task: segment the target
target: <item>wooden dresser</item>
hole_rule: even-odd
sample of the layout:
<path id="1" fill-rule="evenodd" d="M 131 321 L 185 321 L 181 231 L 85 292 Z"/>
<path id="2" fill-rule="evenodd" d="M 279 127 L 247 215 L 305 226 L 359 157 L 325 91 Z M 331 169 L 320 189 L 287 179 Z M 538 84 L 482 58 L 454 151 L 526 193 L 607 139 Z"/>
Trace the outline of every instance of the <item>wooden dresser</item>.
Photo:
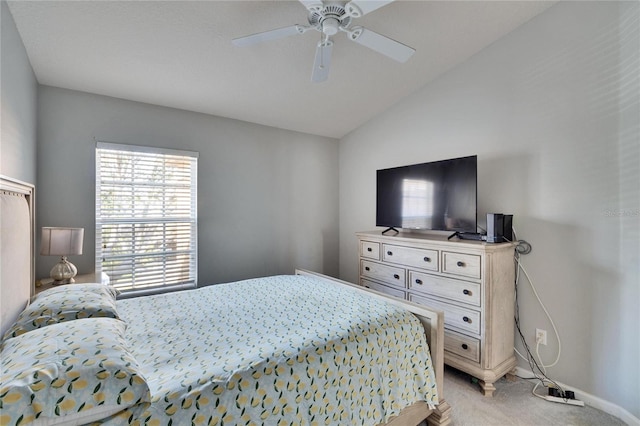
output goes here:
<path id="1" fill-rule="evenodd" d="M 424 305 L 445 311 L 445 363 L 470 374 L 478 379 L 485 396 L 492 396 L 495 389 L 493 383 L 517 366 L 514 351 L 514 243 L 491 244 L 475 241 L 447 240 L 446 236 L 424 234 L 411 232 L 402 232 L 397 235 L 381 235 L 381 231 L 358 232 L 359 248 L 359 277 L 360 285 Z"/>

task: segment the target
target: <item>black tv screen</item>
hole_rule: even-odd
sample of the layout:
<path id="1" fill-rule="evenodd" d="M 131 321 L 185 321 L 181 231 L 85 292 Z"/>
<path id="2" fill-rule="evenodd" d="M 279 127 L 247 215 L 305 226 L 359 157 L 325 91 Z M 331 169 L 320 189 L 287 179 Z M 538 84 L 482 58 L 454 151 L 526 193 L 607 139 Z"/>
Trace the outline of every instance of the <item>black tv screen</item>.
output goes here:
<path id="1" fill-rule="evenodd" d="M 377 171 L 377 195 L 376 226 L 399 228 L 467 232 L 475 233 L 477 229 L 477 156 L 465 157 L 380 170 Z"/>

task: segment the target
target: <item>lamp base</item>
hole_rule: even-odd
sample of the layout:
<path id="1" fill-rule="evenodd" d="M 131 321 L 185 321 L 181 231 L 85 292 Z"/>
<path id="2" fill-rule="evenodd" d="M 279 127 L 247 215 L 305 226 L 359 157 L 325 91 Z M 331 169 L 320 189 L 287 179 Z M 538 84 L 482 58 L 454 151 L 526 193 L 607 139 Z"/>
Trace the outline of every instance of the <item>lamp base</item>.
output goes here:
<path id="1" fill-rule="evenodd" d="M 51 284 L 51 285 L 55 286 L 60 285 L 76 283 L 74 278 L 67 278 L 69 279 L 55 280 L 55 278 Z"/>
<path id="2" fill-rule="evenodd" d="M 70 284 L 75 282 L 74 278 L 77 273 L 77 268 L 72 263 L 67 260 L 66 256 L 62 256 L 61 261 L 54 265 L 50 272 L 50 276 L 53 280 L 52 285 Z"/>

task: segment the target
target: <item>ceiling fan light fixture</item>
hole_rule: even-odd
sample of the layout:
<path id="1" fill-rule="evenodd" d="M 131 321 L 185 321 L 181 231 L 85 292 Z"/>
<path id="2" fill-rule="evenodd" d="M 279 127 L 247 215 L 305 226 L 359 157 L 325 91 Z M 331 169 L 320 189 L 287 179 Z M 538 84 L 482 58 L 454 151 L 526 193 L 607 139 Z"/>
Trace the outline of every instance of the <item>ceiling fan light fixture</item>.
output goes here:
<path id="1" fill-rule="evenodd" d="M 322 33 L 328 36 L 331 36 L 335 35 L 339 31 L 340 23 L 337 18 L 330 17 L 325 19 L 321 22 L 322 27 Z"/>

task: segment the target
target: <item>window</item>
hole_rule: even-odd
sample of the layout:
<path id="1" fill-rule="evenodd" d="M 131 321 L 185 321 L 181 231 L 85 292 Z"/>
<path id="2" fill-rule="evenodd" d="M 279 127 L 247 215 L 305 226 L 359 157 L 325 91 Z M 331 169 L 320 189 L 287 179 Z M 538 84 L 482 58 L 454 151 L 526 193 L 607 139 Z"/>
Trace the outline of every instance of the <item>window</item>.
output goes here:
<path id="1" fill-rule="evenodd" d="M 112 285 L 121 291 L 125 297 L 177 289 L 196 287 L 197 258 L 197 153 L 145 147 L 98 142 L 96 149 L 96 272 L 108 274 Z"/>

